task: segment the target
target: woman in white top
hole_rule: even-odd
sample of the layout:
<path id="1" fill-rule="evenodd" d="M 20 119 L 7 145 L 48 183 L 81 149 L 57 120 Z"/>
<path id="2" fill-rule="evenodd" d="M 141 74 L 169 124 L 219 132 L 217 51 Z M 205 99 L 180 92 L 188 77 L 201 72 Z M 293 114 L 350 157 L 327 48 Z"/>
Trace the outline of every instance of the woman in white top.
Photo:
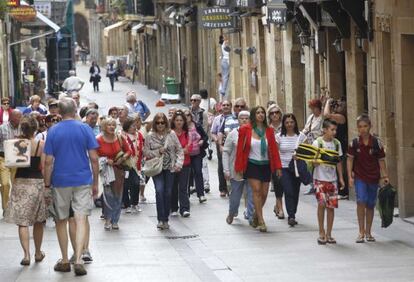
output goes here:
<path id="1" fill-rule="evenodd" d="M 322 101 L 319 99 L 313 99 L 308 102 L 308 105 L 312 113 L 308 118 L 303 130 L 301 132 L 307 136 L 306 143 L 311 144 L 319 137 L 322 136 L 322 126 L 324 118 L 322 112 Z M 303 194 L 310 195 L 316 193 L 312 183 L 310 189 Z"/>
<path id="2" fill-rule="evenodd" d="M 322 125 L 323 121 L 322 108 L 322 104 L 321 100 L 317 99 L 314 99 L 309 101 L 308 105 L 312 113 L 308 118 L 303 130 L 301 132 L 307 136 L 307 140 L 305 141 L 309 144 L 312 144 L 314 140 L 322 135 Z"/>
<path id="3" fill-rule="evenodd" d="M 283 204 L 283 188 L 281 187 L 279 179 L 276 174 L 272 174 L 272 182 L 273 188 L 272 186 L 271 192 L 275 192 L 276 199 L 276 203 L 273 211 L 274 211 L 275 215 L 280 219 L 284 219 Z M 282 118 L 283 114 L 281 108 L 276 104 L 272 104 L 267 108 L 267 113 L 268 119 L 270 123 L 269 126 L 273 127 L 275 134 L 280 133 L 282 125 Z"/>
<path id="4" fill-rule="evenodd" d="M 293 227 L 298 223 L 295 219 L 299 197 L 300 181 L 289 168 L 289 165 L 299 144 L 303 143 L 306 138 L 304 134 L 299 132 L 296 117 L 292 114 L 284 114 L 282 121 L 282 125 L 281 132 L 276 135 L 276 140 L 278 144 L 279 148 L 282 165 L 282 175 L 280 179 L 280 184 L 282 185 L 285 196 L 285 203 L 288 216 L 288 224 Z"/>

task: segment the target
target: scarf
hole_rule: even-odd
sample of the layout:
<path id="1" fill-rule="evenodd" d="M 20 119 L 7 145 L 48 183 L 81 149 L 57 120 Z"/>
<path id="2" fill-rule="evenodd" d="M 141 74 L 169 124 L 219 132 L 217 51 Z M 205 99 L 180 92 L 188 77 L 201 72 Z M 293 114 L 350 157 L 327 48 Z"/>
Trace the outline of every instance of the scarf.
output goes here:
<path id="1" fill-rule="evenodd" d="M 266 130 L 264 129 L 262 130 L 256 127 L 253 127 L 254 132 L 260 137 L 261 145 L 261 153 L 262 157 L 265 157 L 267 152 L 267 147 L 265 133 Z"/>

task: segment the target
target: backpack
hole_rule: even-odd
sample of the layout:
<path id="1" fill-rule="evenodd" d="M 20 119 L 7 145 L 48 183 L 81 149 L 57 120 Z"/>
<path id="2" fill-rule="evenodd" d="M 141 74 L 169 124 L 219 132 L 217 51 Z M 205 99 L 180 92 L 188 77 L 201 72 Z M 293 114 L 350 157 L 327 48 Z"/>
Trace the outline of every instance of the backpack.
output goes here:
<path id="1" fill-rule="evenodd" d="M 335 147 L 335 151 L 339 152 L 339 151 L 341 144 L 339 140 L 335 138 L 333 140 Z M 318 147 L 321 148 L 323 148 L 323 138 L 321 137 L 319 137 L 316 139 L 318 143 Z"/>
<path id="2" fill-rule="evenodd" d="M 378 155 L 381 150 L 382 145 L 381 145 L 379 140 L 377 137 L 373 136 L 372 135 L 373 140 L 372 147 L 370 150 L 370 154 L 375 156 L 379 156 Z M 359 139 L 358 137 L 353 139 L 351 145 L 353 149 L 355 149 L 356 154 L 355 157 L 356 159 L 360 152 L 359 143 Z"/>

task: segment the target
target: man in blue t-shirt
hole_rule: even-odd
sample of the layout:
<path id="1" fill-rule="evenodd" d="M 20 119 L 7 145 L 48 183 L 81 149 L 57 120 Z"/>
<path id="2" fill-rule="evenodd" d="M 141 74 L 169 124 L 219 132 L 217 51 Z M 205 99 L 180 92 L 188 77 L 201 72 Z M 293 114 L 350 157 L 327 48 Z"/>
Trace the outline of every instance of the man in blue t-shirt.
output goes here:
<path id="1" fill-rule="evenodd" d="M 88 125 L 75 120 L 77 106 L 73 99 L 69 98 L 65 98 L 59 101 L 59 110 L 63 120 L 59 123 L 49 129 L 44 151 L 46 155 L 45 164 L 45 173 L 44 180 L 46 189 L 53 187 L 52 191 L 53 199 L 56 215 L 56 230 L 59 243 L 62 253 L 62 259 L 58 261 L 54 268 L 55 271 L 64 272 L 69 272 L 71 268 L 68 258 L 67 249 L 68 242 L 67 235 L 67 223 L 71 205 L 74 212 L 76 225 L 76 261 L 74 267 L 76 275 L 84 275 L 87 273 L 81 262 L 81 255 L 85 244 L 87 229 L 87 216 L 90 215 L 93 204 L 93 197 L 96 197 L 98 189 L 98 175 L 99 171 L 98 160 L 98 155 L 96 150 L 99 146 L 95 138 L 92 130 Z"/>

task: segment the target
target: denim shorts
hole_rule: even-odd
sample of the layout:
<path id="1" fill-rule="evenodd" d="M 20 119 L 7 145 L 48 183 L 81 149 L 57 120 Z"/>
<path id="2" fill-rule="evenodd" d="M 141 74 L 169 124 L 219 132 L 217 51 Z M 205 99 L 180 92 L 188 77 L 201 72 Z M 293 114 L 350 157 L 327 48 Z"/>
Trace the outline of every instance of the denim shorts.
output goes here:
<path id="1" fill-rule="evenodd" d="M 361 203 L 365 204 L 369 208 L 374 208 L 376 204 L 377 198 L 377 193 L 379 185 L 377 184 L 367 183 L 360 179 L 356 178 L 355 179 L 355 185 L 356 197 L 357 203 Z"/>

